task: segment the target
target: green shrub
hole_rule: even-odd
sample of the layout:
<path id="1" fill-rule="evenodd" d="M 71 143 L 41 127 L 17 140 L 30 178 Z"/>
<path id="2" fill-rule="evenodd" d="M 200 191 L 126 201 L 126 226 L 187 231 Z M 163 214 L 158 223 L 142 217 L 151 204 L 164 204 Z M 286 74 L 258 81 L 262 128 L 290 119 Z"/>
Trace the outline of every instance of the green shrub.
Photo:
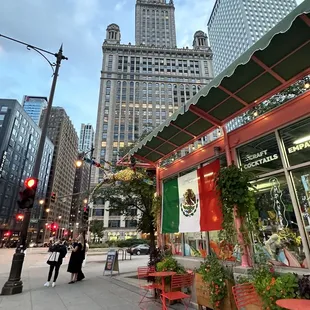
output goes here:
<path id="1" fill-rule="evenodd" d="M 130 247 L 134 245 L 143 244 L 149 244 L 149 240 L 139 239 L 129 239 L 125 240 L 120 240 L 115 242 L 115 244 L 117 247 L 126 248 Z"/>
<path id="2" fill-rule="evenodd" d="M 89 247 L 92 248 L 108 248 L 109 246 L 108 244 L 104 243 L 93 243 L 89 244 Z"/>

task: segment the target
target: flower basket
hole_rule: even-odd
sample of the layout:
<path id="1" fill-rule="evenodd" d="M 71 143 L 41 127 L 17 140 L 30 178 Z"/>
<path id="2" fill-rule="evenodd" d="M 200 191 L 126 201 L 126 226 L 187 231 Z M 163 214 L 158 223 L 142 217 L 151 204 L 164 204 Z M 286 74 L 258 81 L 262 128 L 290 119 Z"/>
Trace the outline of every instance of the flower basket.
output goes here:
<path id="1" fill-rule="evenodd" d="M 196 272 L 195 277 L 195 282 L 196 292 L 197 302 L 198 306 L 203 306 L 207 307 L 211 309 L 214 309 L 211 302 L 209 294 L 208 284 L 204 282 L 202 276 Z M 220 309 L 225 310 L 237 310 L 232 292 L 232 288 L 233 284 L 226 280 L 227 292 L 227 293 L 226 297 L 222 300 L 220 305 Z"/>

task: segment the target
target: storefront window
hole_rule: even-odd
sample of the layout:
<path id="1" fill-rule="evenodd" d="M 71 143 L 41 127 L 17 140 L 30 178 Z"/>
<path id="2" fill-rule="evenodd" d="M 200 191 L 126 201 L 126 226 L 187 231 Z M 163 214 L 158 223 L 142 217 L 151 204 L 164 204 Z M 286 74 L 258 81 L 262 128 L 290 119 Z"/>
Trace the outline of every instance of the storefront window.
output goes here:
<path id="1" fill-rule="evenodd" d="M 165 234 L 165 250 L 167 254 L 178 255 L 183 256 L 182 233 L 175 233 L 173 234 Z"/>
<path id="2" fill-rule="evenodd" d="M 306 162 L 310 161 L 310 118 L 308 118 L 293 124 L 281 130 L 280 131 L 280 135 L 283 140 L 284 145 L 286 152 L 288 160 L 290 166 L 292 166 Z"/>
<path id="3" fill-rule="evenodd" d="M 207 233 L 205 232 L 198 232 L 194 233 L 185 233 L 184 236 L 185 243 L 184 246 L 184 256 L 201 257 L 206 257 L 207 253 L 207 242 L 206 244 L 207 237 Z"/>
<path id="4" fill-rule="evenodd" d="M 292 177 L 294 184 L 299 205 L 300 209 L 301 209 L 301 213 L 308 236 L 309 236 L 310 230 L 310 165 L 309 167 L 296 170 L 292 172 Z"/>
<path id="5" fill-rule="evenodd" d="M 231 261 L 235 261 L 237 260 L 237 256 L 234 252 L 234 245 L 230 244 L 226 241 L 220 239 L 220 231 L 213 231 L 209 232 L 209 243 L 210 251 L 212 251 L 220 260 Z"/>
<path id="6" fill-rule="evenodd" d="M 256 189 L 255 193 L 256 199 L 256 205 L 259 215 L 259 234 L 255 241 L 255 246 L 256 254 L 264 255 L 272 264 L 279 266 L 304 267 L 304 263 L 305 257 L 300 236 L 292 203 L 287 184 L 286 179 L 284 174 L 279 174 L 253 182 L 253 184 Z"/>
<path id="7" fill-rule="evenodd" d="M 261 175 L 272 172 L 283 168 L 275 135 L 273 133 L 258 139 L 238 148 L 237 150 L 241 165 L 244 169 L 253 172 L 256 176 Z"/>

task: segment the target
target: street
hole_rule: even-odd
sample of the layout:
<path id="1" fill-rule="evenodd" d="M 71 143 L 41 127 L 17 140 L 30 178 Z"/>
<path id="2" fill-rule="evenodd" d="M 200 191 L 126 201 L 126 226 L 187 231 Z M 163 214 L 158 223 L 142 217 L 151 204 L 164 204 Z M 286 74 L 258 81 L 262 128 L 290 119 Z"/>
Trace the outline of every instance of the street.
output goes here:
<path id="1" fill-rule="evenodd" d="M 30 310 L 52 310 L 56 309 L 61 310 L 81 310 L 79 309 L 96 310 L 139 309 L 138 303 L 140 298 L 136 280 L 125 281 L 126 275 L 135 275 L 138 266 L 146 266 L 148 260 L 148 256 L 133 256 L 132 260 L 120 261 L 120 275 L 111 277 L 109 275 L 103 276 L 105 255 L 88 255 L 87 262 L 84 271 L 86 279 L 71 285 L 67 284 L 69 282 L 70 276 L 66 271 L 70 253 L 64 261 L 55 288 L 42 286 L 46 281 L 48 270 L 48 266 L 46 262 L 48 255 L 45 248 L 27 249 L 27 251 L 22 276 L 24 286 L 23 293 L 17 295 L 0 297 L 0 309 L 11 310 L 19 309 Z M 0 249 L 0 285 L 2 286 L 8 278 L 11 261 L 14 249 Z M 150 303 L 147 309 L 160 309 L 159 303 L 155 304 Z"/>

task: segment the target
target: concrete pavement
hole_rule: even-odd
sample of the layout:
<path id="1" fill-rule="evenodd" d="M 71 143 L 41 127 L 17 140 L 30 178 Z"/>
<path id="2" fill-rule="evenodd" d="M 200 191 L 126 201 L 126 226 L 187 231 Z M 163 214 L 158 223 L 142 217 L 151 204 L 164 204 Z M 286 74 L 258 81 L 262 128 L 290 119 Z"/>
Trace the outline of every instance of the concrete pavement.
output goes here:
<path id="1" fill-rule="evenodd" d="M 139 290 L 137 280 L 129 278 L 128 277 L 135 274 L 137 267 L 146 265 L 148 260 L 148 256 L 134 256 L 132 260 L 120 261 L 120 275 L 115 274 L 113 277 L 103 275 L 105 255 L 89 256 L 84 271 L 86 279 L 80 282 L 68 285 L 70 274 L 66 272 L 68 259 L 62 265 L 56 287 L 43 287 L 48 273 L 48 266 L 46 262 L 48 254 L 44 252 L 40 254 L 28 251 L 26 258 L 22 278 L 24 285 L 24 289 L 22 294 L 10 296 L 0 296 L 0 310 L 15 310 L 19 309 L 28 310 L 80 310 L 84 309 L 91 310 L 125 310 L 140 309 L 138 303 L 140 299 Z M 9 272 L 11 255 L 15 251 L 7 250 L 0 250 L 0 282 L 1 288 L 7 279 Z M 143 307 L 149 310 L 161 309 L 160 303 L 149 303 Z M 184 309 L 177 305 L 171 309 Z"/>

